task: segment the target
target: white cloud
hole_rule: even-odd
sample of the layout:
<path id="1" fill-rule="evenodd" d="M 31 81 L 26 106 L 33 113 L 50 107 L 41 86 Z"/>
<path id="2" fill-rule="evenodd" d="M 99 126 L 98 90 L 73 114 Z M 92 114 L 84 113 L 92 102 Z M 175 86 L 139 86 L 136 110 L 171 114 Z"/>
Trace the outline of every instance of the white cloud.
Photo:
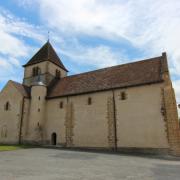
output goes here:
<path id="1" fill-rule="evenodd" d="M 83 34 L 102 37 L 105 38 L 110 38 L 114 40 L 120 40 L 122 37 L 128 40 L 134 45 L 146 51 L 150 54 L 159 54 L 159 51 L 168 50 L 171 56 L 179 56 L 178 49 L 180 42 L 177 37 L 180 29 L 180 0 L 146 0 L 148 1 L 140 0 L 135 1 L 133 0 L 128 0 L 126 1 L 122 0 L 116 1 L 118 0 L 75 0 L 37 0 L 35 1 L 31 0 L 31 3 L 38 4 L 42 20 L 49 25 L 49 26 L 67 34 Z M 29 0 L 25 0 L 23 2 L 30 2 Z"/>
<path id="2" fill-rule="evenodd" d="M 19 75 L 21 71 L 20 60 L 24 59 L 24 58 L 29 56 L 29 54 L 33 51 L 34 47 L 29 45 L 26 41 L 25 39 L 28 38 L 33 39 L 37 42 L 39 42 L 44 41 L 44 37 L 43 32 L 41 28 L 28 23 L 24 19 L 20 19 L 16 17 L 9 12 L 5 10 L 0 7 L 0 70 L 0 82 L 4 83 L 11 78 L 12 79 L 19 79 Z"/>
<path id="3" fill-rule="evenodd" d="M 0 17 L 0 26 L 1 30 L 14 35 L 19 35 L 30 38 L 37 40 L 35 41 L 40 41 L 44 42 L 45 40 L 43 33 L 43 28 L 38 26 L 36 26 L 27 22 L 23 19 L 16 17 L 9 12 L 3 9 L 0 9 L 1 10 Z"/>
<path id="4" fill-rule="evenodd" d="M 9 55 L 15 57 L 27 56 L 28 52 L 28 46 L 27 46 L 21 41 L 17 38 L 9 34 L 4 31 L 0 30 L 0 41 L 3 43 L 0 43 L 0 53 L 5 55 Z"/>
<path id="5" fill-rule="evenodd" d="M 0 63 L 1 73 L 4 68 L 7 69 L 7 68 L 11 69 L 12 68 L 11 64 L 6 61 L 6 60 L 1 57 L 0 58 Z"/>
<path id="6" fill-rule="evenodd" d="M 22 81 L 22 77 L 19 76 L 19 74 L 22 74 L 18 71 L 19 67 L 20 69 L 21 67 L 18 60 L 14 58 L 10 58 L 8 59 L 0 56 L 0 85 L 2 85 L 1 83 L 5 84 L 7 81 L 11 79 L 11 80 L 15 80 L 20 82 Z"/>
<path id="7" fill-rule="evenodd" d="M 64 51 L 61 47 L 60 52 L 60 53 L 69 57 L 71 60 L 80 65 L 89 65 L 98 68 L 106 67 L 116 65 L 121 61 L 119 60 L 124 58 L 122 54 L 124 53 L 113 53 L 110 47 L 106 46 L 100 45 L 96 47 L 84 47 L 79 44 L 80 45 L 76 45 L 76 47 L 69 49 L 64 49 Z M 65 48 L 67 48 L 66 46 Z"/>
<path id="8" fill-rule="evenodd" d="M 130 18 L 131 20 L 131 13 L 128 7 L 129 4 L 111 3 L 111 4 L 100 1 L 94 0 L 75 0 L 77 1 L 69 0 L 51 0 L 53 1 L 45 0 L 40 0 L 38 1 L 31 1 L 32 3 L 36 3 L 40 9 L 40 13 L 41 17 L 44 22 L 49 24 L 49 26 L 57 29 L 62 32 L 68 33 L 78 33 L 76 34 L 82 33 L 90 35 L 97 35 L 102 37 L 106 36 L 114 37 L 118 36 L 122 37 L 126 37 L 126 33 L 131 23 Z M 27 2 L 31 2 L 29 1 L 27 0 Z"/>
<path id="9" fill-rule="evenodd" d="M 24 57 L 28 55 L 31 50 L 31 47 L 19 36 L 24 37 L 31 37 L 29 38 L 34 39 L 37 41 L 42 41 L 43 39 L 43 35 L 41 35 L 38 31 L 40 28 L 37 27 L 27 23 L 26 22 L 15 17 L 13 15 L 6 11 L 2 9 L 0 9 L 1 10 L 0 17 L 0 53 L 4 55 L 7 55 L 13 57 Z"/>
<path id="10" fill-rule="evenodd" d="M 119 41 L 123 38 L 129 41 L 134 46 L 145 52 L 146 56 L 151 56 L 160 55 L 162 51 L 167 51 L 169 59 L 170 69 L 173 75 L 180 76 L 180 38 L 179 34 L 180 30 L 180 0 L 137 0 L 83 0 L 39 0 L 23 0 L 23 5 L 28 3 L 28 7 L 33 4 L 35 8 L 38 8 L 43 22 L 56 31 L 66 35 L 72 36 L 89 35 L 95 37 L 102 37 L 106 39 L 110 39 L 113 41 Z M 74 58 L 82 59 L 81 60 L 90 58 L 95 60 L 91 63 L 97 63 L 98 67 L 107 65 L 108 64 L 115 64 L 119 58 L 116 61 L 116 55 L 114 55 L 110 48 L 101 46 L 94 48 L 84 48 L 84 53 L 79 54 L 74 51 L 69 52 Z M 103 57 L 106 58 L 110 57 L 107 62 L 101 61 Z M 177 86 L 175 85 L 178 98 L 180 97 Z"/>
<path id="11" fill-rule="evenodd" d="M 173 86 L 175 90 L 176 95 L 177 103 L 180 104 L 180 80 L 176 80 L 173 82 Z"/>
<path id="12" fill-rule="evenodd" d="M 160 55 L 162 51 L 167 51 L 169 59 L 170 68 L 172 75 L 180 76 L 180 38 L 179 34 L 180 30 L 180 1 L 178 0 L 126 0 L 50 0 L 18 0 L 24 6 L 33 7 L 40 12 L 41 18 L 46 25 L 55 32 L 65 37 L 71 36 L 72 37 L 77 37 L 83 35 L 88 35 L 94 37 L 100 37 L 114 41 L 119 41 L 123 38 L 129 41 L 134 46 L 145 52 L 146 56 L 151 56 Z M 84 47 L 78 44 L 75 49 L 69 48 L 67 44 L 63 46 L 65 55 L 71 56 L 74 60 L 79 59 L 79 62 L 90 64 L 96 63 L 98 67 L 115 64 L 121 59 L 107 46 L 100 45 L 95 47 Z M 176 80 L 175 87 L 178 99 L 180 99 L 179 86 Z M 125 56 L 121 51 L 119 56 L 123 58 Z"/>
<path id="13" fill-rule="evenodd" d="M 1 57 L 0 58 L 0 70 L 1 68 L 0 73 L 0 82 L 3 81 L 8 80 L 8 76 L 10 76 L 11 72 L 12 74 L 13 69 L 12 65 L 5 59 Z"/>

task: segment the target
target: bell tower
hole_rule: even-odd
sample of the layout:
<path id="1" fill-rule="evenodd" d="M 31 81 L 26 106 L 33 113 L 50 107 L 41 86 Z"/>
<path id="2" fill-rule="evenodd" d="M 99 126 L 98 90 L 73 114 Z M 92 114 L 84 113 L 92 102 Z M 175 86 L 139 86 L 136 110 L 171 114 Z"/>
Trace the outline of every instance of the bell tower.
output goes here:
<path id="1" fill-rule="evenodd" d="M 23 64 L 24 70 L 24 75 L 23 84 L 27 86 L 31 86 L 38 83 L 42 83 L 46 86 L 48 86 L 51 82 L 51 81 L 55 79 L 59 79 L 66 76 L 68 71 L 65 67 L 60 59 L 52 46 L 48 40 L 33 57 L 24 65 Z"/>

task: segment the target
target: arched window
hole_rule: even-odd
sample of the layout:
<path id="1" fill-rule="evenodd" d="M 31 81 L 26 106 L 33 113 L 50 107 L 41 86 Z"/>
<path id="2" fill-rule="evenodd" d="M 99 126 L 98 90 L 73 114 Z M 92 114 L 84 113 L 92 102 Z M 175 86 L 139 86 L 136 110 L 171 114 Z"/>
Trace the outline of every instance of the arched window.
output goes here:
<path id="1" fill-rule="evenodd" d="M 34 67 L 32 71 L 32 75 L 35 76 L 36 76 L 36 68 Z"/>
<path id="2" fill-rule="evenodd" d="M 5 111 L 6 111 L 10 110 L 10 103 L 8 102 L 6 102 L 5 107 Z"/>
<path id="3" fill-rule="evenodd" d="M 38 67 L 34 67 L 32 70 L 32 75 L 35 76 L 42 74 L 41 73 L 41 69 Z"/>
<path id="4" fill-rule="evenodd" d="M 2 138 L 6 138 L 7 136 L 7 126 L 5 124 L 1 129 L 1 136 Z"/>
<path id="5" fill-rule="evenodd" d="M 63 107 L 63 102 L 61 100 L 59 107 L 60 105 L 60 109 L 64 108 Z"/>
<path id="6" fill-rule="evenodd" d="M 60 79 L 61 77 L 61 72 L 60 71 L 56 69 L 56 78 Z"/>
<path id="7" fill-rule="evenodd" d="M 125 91 L 121 92 L 121 100 L 126 100 L 127 98 L 127 96 L 125 92 L 123 92 Z"/>
<path id="8" fill-rule="evenodd" d="M 92 103 L 92 98 L 90 96 L 88 99 L 88 105 L 91 105 Z"/>
<path id="9" fill-rule="evenodd" d="M 41 74 L 41 70 L 38 66 L 37 68 L 37 75 L 40 75 Z"/>

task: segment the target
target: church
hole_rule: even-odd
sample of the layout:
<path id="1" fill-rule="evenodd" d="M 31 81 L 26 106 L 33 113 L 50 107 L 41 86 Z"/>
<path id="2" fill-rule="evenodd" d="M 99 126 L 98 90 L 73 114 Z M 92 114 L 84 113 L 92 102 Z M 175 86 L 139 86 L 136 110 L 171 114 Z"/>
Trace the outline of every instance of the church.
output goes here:
<path id="1" fill-rule="evenodd" d="M 161 56 L 148 59 L 101 69 L 84 73 L 73 75 L 68 75 L 68 71 L 48 40 L 40 49 L 24 66 L 24 75 L 22 83 L 9 80 L 0 93 L 0 144 L 30 144 L 60 146 L 67 148 L 75 148 L 103 150 L 126 152 L 168 153 L 175 155 L 180 155 L 180 131 L 175 96 L 169 72 L 166 53 L 162 53 Z"/>

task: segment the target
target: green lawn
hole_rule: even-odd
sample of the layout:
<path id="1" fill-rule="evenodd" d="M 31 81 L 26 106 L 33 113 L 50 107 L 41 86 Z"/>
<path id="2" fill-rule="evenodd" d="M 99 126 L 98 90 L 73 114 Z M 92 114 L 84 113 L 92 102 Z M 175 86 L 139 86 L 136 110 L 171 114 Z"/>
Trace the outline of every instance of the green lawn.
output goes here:
<path id="1" fill-rule="evenodd" d="M 21 149 L 30 148 L 30 146 L 18 145 L 0 145 L 0 151 L 9 151 Z"/>

